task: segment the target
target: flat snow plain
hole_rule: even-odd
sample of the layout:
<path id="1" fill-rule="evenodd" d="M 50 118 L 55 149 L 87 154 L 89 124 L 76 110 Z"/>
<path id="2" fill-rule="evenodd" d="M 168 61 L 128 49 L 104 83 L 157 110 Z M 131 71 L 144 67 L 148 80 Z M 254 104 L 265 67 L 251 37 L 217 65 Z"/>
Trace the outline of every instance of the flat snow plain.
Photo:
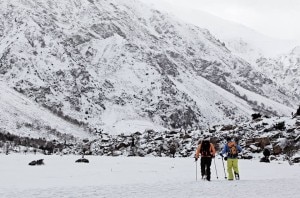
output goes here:
<path id="1" fill-rule="evenodd" d="M 197 169 L 198 177 L 196 182 L 196 164 L 193 158 L 186 158 L 130 157 L 116 157 L 94 156 L 85 156 L 91 163 L 75 163 L 81 156 L 68 155 L 64 156 L 55 155 L 11 154 L 8 155 L 0 154 L 0 198 L 23 198 L 58 197 L 113 198 L 127 197 L 134 198 L 144 197 L 149 198 L 187 198 L 191 197 L 220 198 L 228 197 L 245 198 L 251 197 L 274 198 L 298 198 L 300 190 L 300 164 L 296 164 L 291 167 L 287 162 L 277 161 L 273 161 L 270 163 L 261 163 L 256 160 L 239 160 L 239 164 L 241 180 L 237 181 L 226 181 L 222 161 L 218 156 L 212 164 L 212 182 L 204 181 L 200 179 L 200 171 L 199 160 L 197 163 Z M 44 159 L 45 165 L 39 166 L 29 166 L 28 163 L 39 159 Z M 217 168 L 218 179 L 216 175 L 215 163 Z"/>

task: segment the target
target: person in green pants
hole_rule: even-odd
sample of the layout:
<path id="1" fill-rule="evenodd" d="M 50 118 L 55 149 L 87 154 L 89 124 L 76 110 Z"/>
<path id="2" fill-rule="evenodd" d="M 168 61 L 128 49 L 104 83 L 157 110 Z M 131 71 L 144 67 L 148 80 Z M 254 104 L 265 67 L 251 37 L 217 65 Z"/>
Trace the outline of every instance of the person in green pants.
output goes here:
<path id="1" fill-rule="evenodd" d="M 228 180 L 232 180 L 234 179 L 233 174 L 234 172 L 235 179 L 238 180 L 240 179 L 238 164 L 238 152 L 239 154 L 242 150 L 240 146 L 234 141 L 229 137 L 226 138 L 227 142 L 224 146 L 222 151 L 220 154 L 221 157 L 225 159 L 226 162 L 227 160 L 227 168 L 228 176 Z M 226 153 L 225 157 L 224 157 L 224 153 L 225 155 Z"/>

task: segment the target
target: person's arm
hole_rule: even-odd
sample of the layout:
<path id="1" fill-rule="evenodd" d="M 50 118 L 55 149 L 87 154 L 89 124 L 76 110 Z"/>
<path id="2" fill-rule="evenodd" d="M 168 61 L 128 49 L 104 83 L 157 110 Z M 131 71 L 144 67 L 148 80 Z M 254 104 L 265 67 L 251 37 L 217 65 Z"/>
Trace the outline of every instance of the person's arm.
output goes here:
<path id="1" fill-rule="evenodd" d="M 211 142 L 210 144 L 210 150 L 212 157 L 215 157 L 215 153 L 216 153 L 214 146 Z"/>
<path id="2" fill-rule="evenodd" d="M 201 144 L 199 144 L 196 150 L 195 158 L 198 159 L 200 154 L 200 152 Z"/>
<path id="3" fill-rule="evenodd" d="M 228 148 L 227 144 L 225 144 L 220 154 L 223 158 L 223 155 L 228 152 Z"/>
<path id="4" fill-rule="evenodd" d="M 243 149 L 239 146 L 241 145 L 237 145 L 238 152 L 240 153 L 242 150 Z"/>

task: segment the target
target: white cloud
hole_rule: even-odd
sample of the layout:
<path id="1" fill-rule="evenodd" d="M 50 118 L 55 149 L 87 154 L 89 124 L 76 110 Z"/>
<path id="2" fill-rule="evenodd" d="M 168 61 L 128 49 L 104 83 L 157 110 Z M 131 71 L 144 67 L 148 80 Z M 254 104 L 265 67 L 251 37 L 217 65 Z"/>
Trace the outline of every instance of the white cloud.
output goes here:
<path id="1" fill-rule="evenodd" d="M 284 39 L 295 39 L 300 41 L 300 28 L 299 24 L 300 14 L 300 0 L 165 0 L 169 3 L 178 6 L 201 10 L 215 15 L 228 20 L 234 21 L 249 27 L 272 37 Z"/>

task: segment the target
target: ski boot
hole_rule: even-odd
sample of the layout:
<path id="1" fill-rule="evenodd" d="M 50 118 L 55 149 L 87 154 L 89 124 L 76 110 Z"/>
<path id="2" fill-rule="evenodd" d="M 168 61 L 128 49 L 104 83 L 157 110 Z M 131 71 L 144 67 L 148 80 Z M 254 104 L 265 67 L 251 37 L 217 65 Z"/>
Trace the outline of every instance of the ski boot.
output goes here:
<path id="1" fill-rule="evenodd" d="M 239 173 L 234 172 L 235 178 L 236 180 L 240 180 L 240 178 Z"/>

